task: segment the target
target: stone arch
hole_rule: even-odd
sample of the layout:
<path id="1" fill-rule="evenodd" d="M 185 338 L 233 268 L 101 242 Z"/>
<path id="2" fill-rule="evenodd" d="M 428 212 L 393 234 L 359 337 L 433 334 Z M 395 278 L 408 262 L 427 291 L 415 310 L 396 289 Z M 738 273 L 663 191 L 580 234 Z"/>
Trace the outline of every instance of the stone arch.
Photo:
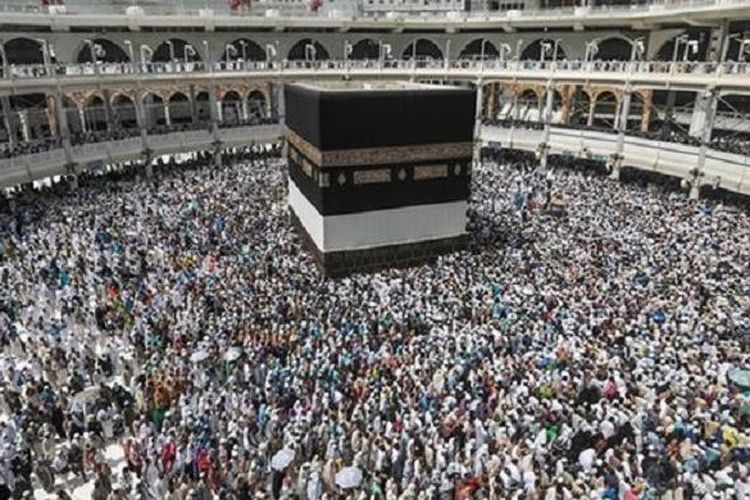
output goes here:
<path id="1" fill-rule="evenodd" d="M 596 95 L 594 106 L 594 111 L 593 126 L 598 127 L 613 128 L 618 110 L 619 100 L 618 96 L 613 91 L 605 90 Z"/>
<path id="2" fill-rule="evenodd" d="M 124 103 L 123 99 L 128 100 L 135 102 L 135 94 L 133 91 L 125 90 L 112 90 L 109 95 L 110 105 L 114 105 L 116 101 L 120 103 Z"/>
<path id="3" fill-rule="evenodd" d="M 101 48 L 101 52 L 93 51 L 97 61 L 109 63 L 121 63 L 130 62 L 130 57 L 122 47 L 108 39 L 104 38 L 96 38 L 91 41 Z M 92 62 L 92 51 L 89 45 L 85 42 L 81 44 L 76 52 L 75 62 L 80 63 L 88 63 Z"/>
<path id="4" fill-rule="evenodd" d="M 50 135 L 51 131 L 49 117 L 47 113 L 47 99 L 45 94 L 41 93 L 11 95 L 9 99 L 14 121 L 20 125 L 16 129 L 16 136 L 20 141 L 27 140 L 24 131 L 28 132 L 28 138 L 31 140 Z M 21 128 L 22 120 L 21 116 L 23 116 L 23 121 L 26 125 L 25 129 Z"/>
<path id="5" fill-rule="evenodd" d="M 176 101 L 182 101 L 186 98 L 189 99 L 187 89 L 178 87 L 174 88 L 166 89 L 161 92 L 161 97 L 167 101 L 172 101 L 174 97 Z"/>
<path id="6" fill-rule="evenodd" d="M 192 104 L 188 95 L 181 91 L 176 91 L 169 96 L 168 102 L 169 106 L 170 120 L 172 124 L 184 124 L 192 122 Z"/>
<path id="7" fill-rule="evenodd" d="M 506 119 L 512 117 L 512 112 L 513 114 L 517 94 L 515 85 L 510 82 L 501 80 L 499 81 L 495 81 L 497 95 L 497 102 L 495 105 L 496 117 Z"/>
<path id="8" fill-rule="evenodd" d="M 250 117 L 261 118 L 267 117 L 268 113 L 268 101 L 266 95 L 261 91 L 256 89 L 250 92 L 249 93 L 246 99 L 247 103 L 248 113 Z"/>
<path id="9" fill-rule="evenodd" d="M 107 130 L 107 107 L 104 98 L 95 92 L 86 99 L 84 107 L 84 111 L 88 130 L 93 131 L 102 131 Z"/>
<path id="10" fill-rule="evenodd" d="M 199 122 L 206 122 L 210 121 L 211 114 L 210 103 L 210 96 L 208 91 L 201 91 L 195 94 L 195 99 L 196 114 Z"/>
<path id="11" fill-rule="evenodd" d="M 65 112 L 69 130 L 72 134 L 76 134 L 82 132 L 82 126 L 79 111 L 83 109 L 73 97 L 64 94 L 62 100 L 62 105 Z"/>
<path id="12" fill-rule="evenodd" d="M 594 59 L 604 61 L 630 61 L 631 58 L 632 48 L 630 41 L 622 37 L 610 37 L 603 40 L 598 43 L 598 51 Z"/>
<path id="13" fill-rule="evenodd" d="M 318 41 L 310 38 L 306 38 L 298 41 L 291 47 L 288 53 L 287 59 L 293 61 L 307 60 L 308 56 L 312 58 L 312 54 L 308 52 L 307 45 L 314 47 L 314 60 L 326 60 L 330 58 L 328 49 Z"/>
<path id="14" fill-rule="evenodd" d="M 44 60 L 42 44 L 38 41 L 33 39 L 22 37 L 18 37 L 10 40 L 4 43 L 4 51 L 7 58 L 7 63 L 19 65 L 24 64 L 43 64 Z"/>
<path id="15" fill-rule="evenodd" d="M 229 86 L 227 87 L 217 87 L 217 100 L 221 101 L 225 99 L 227 95 L 230 95 L 228 99 L 235 100 L 240 99 L 243 93 L 242 89 Z"/>
<path id="16" fill-rule="evenodd" d="M 686 35 L 693 40 L 699 40 L 697 53 L 687 52 L 687 61 L 704 61 L 707 54 L 708 48 L 708 37 L 704 31 L 698 31 L 689 29 L 676 35 L 662 44 L 662 45 L 656 53 L 654 59 L 660 61 L 673 61 L 676 55 L 676 60 L 679 62 L 683 61 L 687 50 L 685 44 L 681 44 L 676 48 L 677 39 L 681 36 Z M 736 60 L 739 50 L 738 44 L 731 41 L 727 51 L 727 60 Z M 676 54 L 674 48 L 678 49 Z"/>
<path id="17" fill-rule="evenodd" d="M 127 94 L 119 93 L 111 97 L 112 120 L 116 125 L 124 129 L 129 129 L 138 128 L 137 112 L 133 98 Z"/>
<path id="18" fill-rule="evenodd" d="M 230 126 L 238 126 L 242 121 L 243 117 L 242 98 L 239 92 L 235 90 L 227 90 L 223 95 L 221 99 L 221 120 L 222 124 Z"/>
<path id="19" fill-rule="evenodd" d="M 540 96 L 536 90 L 529 88 L 524 89 L 519 89 L 516 100 L 517 114 L 519 120 L 526 121 L 540 121 L 541 101 Z"/>
<path id="20" fill-rule="evenodd" d="M 373 39 L 369 38 L 365 38 L 356 42 L 352 46 L 352 51 L 348 58 L 355 60 L 376 60 L 380 58 L 381 45 Z"/>
<path id="21" fill-rule="evenodd" d="M 558 109 L 562 106 L 563 100 L 563 96 L 560 90 L 553 88 L 554 89 L 545 90 L 543 97 L 545 100 L 547 97 L 547 93 L 552 91 L 553 95 L 553 109 Z"/>
<path id="22" fill-rule="evenodd" d="M 225 45 L 220 58 L 221 61 L 236 61 L 240 60 L 249 61 L 265 61 L 267 55 L 265 49 L 258 44 L 258 43 L 246 38 L 239 38 Z M 234 50 L 227 49 L 227 46 L 234 47 Z"/>
<path id="23" fill-rule="evenodd" d="M 550 118 L 551 123 L 559 123 L 563 122 L 563 116 L 564 97 L 562 93 L 558 89 L 554 89 L 546 90 L 540 105 L 542 108 L 546 108 L 546 101 L 548 92 L 552 92 L 553 94 L 552 110 Z"/>
<path id="24" fill-rule="evenodd" d="M 591 95 L 585 88 L 577 87 L 572 93 L 570 101 L 570 107 L 568 123 L 575 126 L 586 126 L 588 122 L 588 118 L 591 104 Z"/>
<path id="25" fill-rule="evenodd" d="M 463 48 L 459 54 L 459 59 L 481 59 L 483 44 L 484 46 L 484 58 L 494 58 L 499 56 L 499 51 L 495 44 L 485 38 L 477 38 L 467 43 Z"/>
<path id="26" fill-rule="evenodd" d="M 197 47 L 182 39 L 178 38 L 171 38 L 158 45 L 154 51 L 151 60 L 153 62 L 170 62 L 172 55 L 177 62 L 196 62 L 201 60 L 201 58 Z M 193 47 L 193 52 L 187 51 L 186 50 L 187 45 Z M 170 41 L 173 47 L 170 50 Z M 187 54 L 187 60 L 185 57 Z"/>
<path id="27" fill-rule="evenodd" d="M 541 38 L 533 41 L 525 47 L 521 54 L 521 60 L 539 60 L 550 61 L 554 60 L 555 56 L 554 50 L 555 40 L 547 38 Z M 558 43 L 556 56 L 558 61 L 559 60 L 565 59 L 566 55 L 565 51 L 561 43 Z M 543 48 L 543 44 L 551 44 L 552 50 L 551 52 L 546 52 L 542 53 Z"/>
<path id="28" fill-rule="evenodd" d="M 158 126 L 166 125 L 165 111 L 164 106 L 164 97 L 158 93 L 149 91 L 143 94 L 142 98 L 144 111 L 146 116 L 147 128 L 151 129 Z"/>
<path id="29" fill-rule="evenodd" d="M 434 59 L 439 60 L 443 59 L 443 55 L 442 51 L 436 43 L 426 38 L 420 38 L 413 41 L 408 44 L 402 53 L 402 59 L 410 60 L 414 55 L 418 59 Z"/>

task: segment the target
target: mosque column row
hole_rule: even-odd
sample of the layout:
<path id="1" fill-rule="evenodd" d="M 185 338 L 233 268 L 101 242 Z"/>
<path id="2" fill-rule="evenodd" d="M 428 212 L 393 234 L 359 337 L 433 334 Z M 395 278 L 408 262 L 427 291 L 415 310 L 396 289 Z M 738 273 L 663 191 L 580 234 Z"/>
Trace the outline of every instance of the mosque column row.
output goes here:
<path id="1" fill-rule="evenodd" d="M 188 97 L 186 101 L 178 101 L 189 107 L 188 113 L 191 122 L 196 123 L 200 120 L 198 106 L 200 101 L 197 97 L 200 92 L 205 92 L 208 96 L 209 111 L 212 119 L 220 123 L 224 120 L 224 112 L 222 108 L 225 104 L 224 96 L 230 91 L 234 91 L 239 95 L 238 106 L 238 117 L 244 120 L 250 119 L 250 110 L 248 100 L 253 92 L 258 91 L 263 95 L 264 105 L 262 112 L 269 114 L 271 110 L 271 100 L 272 89 L 271 85 L 255 86 L 224 86 L 213 84 L 201 86 L 200 91 L 194 84 L 178 91 Z M 161 102 L 161 108 L 165 124 L 169 126 L 175 123 L 175 101 L 170 99 L 175 94 L 175 89 L 143 90 L 138 94 L 144 102 L 146 109 L 142 116 L 144 117 L 143 123 L 150 127 L 155 124 L 149 122 L 152 116 L 149 112 L 153 107 L 155 95 Z M 112 93 L 102 94 L 104 105 L 102 110 L 106 118 L 109 128 L 114 128 L 115 115 L 112 109 Z M 81 119 L 81 128 L 89 129 L 86 114 L 88 97 L 99 94 L 89 94 L 83 97 L 78 96 L 70 98 L 77 104 L 79 111 L 83 110 L 84 114 Z M 138 104 L 131 92 L 121 91 L 114 95 L 126 95 L 134 104 Z"/>
<path id="2" fill-rule="evenodd" d="M 491 82 L 477 87 L 478 91 L 477 101 L 483 103 L 484 109 L 483 117 L 491 119 L 496 118 L 501 87 L 507 89 L 507 101 L 512 103 L 512 108 L 506 112 L 512 113 L 513 118 L 519 118 L 519 98 L 523 93 L 533 92 L 539 104 L 539 121 L 544 125 L 542 138 L 537 151 L 540 168 L 546 168 L 552 126 L 556 123 L 569 124 L 579 86 L 567 84 L 558 84 L 549 80 L 544 88 L 537 86 L 520 86 L 513 82 Z M 635 89 L 627 83 L 624 88 L 605 86 L 587 86 L 583 88 L 587 96 L 587 126 L 593 126 L 601 96 L 605 94 L 613 96 L 615 109 L 612 115 L 613 128 L 617 133 L 616 147 L 610 157 L 611 177 L 618 179 L 622 165 L 626 133 L 630 129 L 637 129 L 643 132 L 648 131 L 653 111 L 653 91 L 649 89 Z M 632 117 L 632 99 L 640 99 L 640 116 Z M 555 93 L 559 94 L 559 115 L 554 117 Z M 631 128 L 629 123 L 632 118 L 638 118 L 637 124 Z M 482 95 L 483 90 L 487 95 Z"/>
<path id="3" fill-rule="evenodd" d="M 9 144 L 14 147 L 19 140 L 28 141 L 33 140 L 32 133 L 40 125 L 48 125 L 48 137 L 60 137 L 62 148 L 65 154 L 68 173 L 75 175 L 76 171 L 71 143 L 70 116 L 77 118 L 76 129 L 87 132 L 93 129 L 93 117 L 89 114 L 91 110 L 91 99 L 95 96 L 99 97 L 94 112 L 100 113 L 98 119 L 106 123 L 107 130 L 112 131 L 116 128 L 117 114 L 114 107 L 114 97 L 125 96 L 130 104 L 141 138 L 146 164 L 150 166 L 151 154 L 149 132 L 154 120 L 153 110 L 147 109 L 147 105 L 155 100 L 154 95 L 162 100 L 164 122 L 170 126 L 174 121 L 174 101 L 170 102 L 170 95 L 165 91 L 143 89 L 139 92 L 127 90 L 78 91 L 63 95 L 59 88 L 54 92 L 47 94 L 44 99 L 45 107 L 13 110 L 10 96 L 0 96 L 0 106 L 4 127 L 7 132 Z M 241 116 L 243 120 L 249 119 L 251 109 L 248 100 L 253 92 L 258 91 L 264 96 L 264 105 L 257 110 L 270 114 L 272 104 L 269 95 L 273 95 L 274 87 L 269 84 L 260 86 L 234 87 L 203 86 L 202 90 L 207 90 L 211 118 L 210 122 L 216 150 L 220 150 L 219 124 L 222 119 L 222 97 L 230 90 L 236 91 L 242 98 L 238 105 L 238 115 L 241 106 Z M 200 119 L 197 106 L 196 87 L 191 85 L 189 89 L 189 115 L 193 123 L 198 123 Z M 44 123 L 39 122 L 40 117 Z"/>

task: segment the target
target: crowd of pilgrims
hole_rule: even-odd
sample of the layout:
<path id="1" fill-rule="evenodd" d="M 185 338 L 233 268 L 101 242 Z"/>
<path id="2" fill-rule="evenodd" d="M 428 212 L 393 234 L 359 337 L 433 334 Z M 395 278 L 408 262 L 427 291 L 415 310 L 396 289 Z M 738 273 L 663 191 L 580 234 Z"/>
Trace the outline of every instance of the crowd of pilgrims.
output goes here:
<path id="1" fill-rule="evenodd" d="M 71 498 L 87 486 L 93 499 L 545 499 L 750 498 L 749 394 L 727 374 L 747 362 L 750 333 L 750 211 L 722 200 L 689 201 L 684 193 L 649 179 L 613 182 L 596 165 L 558 158 L 551 173 L 538 173 L 526 157 L 500 150 L 474 169 L 469 248 L 420 266 L 334 280 L 322 279 L 291 227 L 285 202 L 286 174 L 277 148 L 255 147 L 214 158 L 203 153 L 188 161 L 160 163 L 152 180 L 140 177 L 144 169 L 126 168 L 104 175 L 81 176 L 77 190 L 62 185 L 17 191 L 3 203 L 0 219 L 0 382 L 0 498 Z"/>

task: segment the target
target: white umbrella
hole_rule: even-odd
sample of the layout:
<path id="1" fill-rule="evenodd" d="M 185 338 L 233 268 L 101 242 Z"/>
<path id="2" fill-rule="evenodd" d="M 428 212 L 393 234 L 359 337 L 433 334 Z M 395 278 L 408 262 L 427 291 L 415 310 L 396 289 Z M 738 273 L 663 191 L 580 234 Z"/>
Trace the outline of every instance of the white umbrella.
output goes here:
<path id="1" fill-rule="evenodd" d="M 745 389 L 750 388 L 750 370 L 747 370 L 735 367 L 729 370 L 727 374 L 727 378 L 732 382 L 741 388 Z"/>
<path id="2" fill-rule="evenodd" d="M 193 353 L 190 357 L 190 361 L 193 362 L 199 362 L 203 361 L 209 357 L 209 353 L 206 350 L 202 349 Z"/>
<path id="3" fill-rule="evenodd" d="M 83 411 L 84 417 L 87 415 L 89 406 L 95 403 L 100 394 L 101 390 L 100 386 L 94 386 L 87 388 L 74 395 L 71 401 L 71 406 L 79 408 Z"/>
<path id="4" fill-rule="evenodd" d="M 271 462 L 271 466 L 274 470 L 281 471 L 285 469 L 293 460 L 295 456 L 294 450 L 284 448 L 277 452 L 272 458 Z"/>
<path id="5" fill-rule="evenodd" d="M 14 367 L 16 371 L 22 371 L 28 369 L 30 370 L 32 367 L 31 363 L 27 361 L 22 361 L 15 363 Z"/>
<path id="6" fill-rule="evenodd" d="M 446 320 L 447 318 L 447 314 L 443 312 L 439 311 L 431 314 L 431 319 L 437 322 L 442 322 Z"/>
<path id="7" fill-rule="evenodd" d="M 227 350 L 224 356 L 225 360 L 230 362 L 234 361 L 239 358 L 242 354 L 242 349 L 237 347 L 231 347 L 231 348 Z"/>
<path id="8" fill-rule="evenodd" d="M 340 487 L 344 489 L 356 488 L 361 484 L 363 476 L 361 470 L 357 467 L 351 466 L 343 469 L 335 475 L 335 483 Z"/>
<path id="9" fill-rule="evenodd" d="M 99 386 L 93 386 L 85 389 L 79 392 L 73 396 L 72 401 L 75 404 L 87 404 L 95 401 L 98 397 L 101 391 Z"/>

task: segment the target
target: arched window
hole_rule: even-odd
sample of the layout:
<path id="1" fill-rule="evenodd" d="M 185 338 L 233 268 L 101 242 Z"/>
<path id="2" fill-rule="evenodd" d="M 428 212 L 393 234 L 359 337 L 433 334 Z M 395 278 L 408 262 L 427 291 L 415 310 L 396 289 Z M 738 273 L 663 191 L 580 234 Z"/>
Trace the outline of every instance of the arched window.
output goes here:
<path id="1" fill-rule="evenodd" d="M 291 48 L 286 59 L 293 61 L 316 60 L 326 60 L 330 58 L 329 54 L 326 48 L 318 41 L 307 38 L 299 41 Z"/>
<path id="2" fill-rule="evenodd" d="M 610 92 L 604 92 L 598 96 L 594 108 L 594 114 L 593 127 L 610 128 L 614 127 L 615 122 L 618 109 L 618 100 L 614 93 Z"/>
<path id="3" fill-rule="evenodd" d="M 186 41 L 181 39 L 173 38 L 162 43 L 155 49 L 151 60 L 154 62 L 167 62 L 171 61 L 184 62 L 196 62 L 201 60 L 198 50 Z"/>
<path id="4" fill-rule="evenodd" d="M 427 39 L 418 39 L 408 45 L 402 54 L 402 58 L 409 60 L 415 57 L 420 60 L 431 59 L 438 60 L 443 59 L 443 54 L 439 47 L 433 42 Z"/>
<path id="5" fill-rule="evenodd" d="M 243 115 L 242 100 L 239 94 L 235 91 L 228 91 L 224 96 L 221 102 L 222 112 L 222 124 L 228 126 L 238 126 L 243 120 Z"/>
<path id="6" fill-rule="evenodd" d="M 4 44 L 4 49 L 7 59 L 8 64 L 14 65 L 31 64 L 44 64 L 43 47 L 39 41 L 27 38 L 15 38 L 8 41 Z"/>
<path id="7" fill-rule="evenodd" d="M 118 127 L 125 129 L 132 129 L 138 127 L 137 117 L 135 105 L 132 99 L 124 94 L 120 94 L 115 97 L 112 104 L 113 122 Z"/>
<path id="8" fill-rule="evenodd" d="M 255 90 L 248 95 L 247 102 L 248 113 L 250 118 L 263 118 L 267 117 L 267 101 L 265 96 L 262 92 Z"/>
<path id="9" fill-rule="evenodd" d="M 78 51 L 76 58 L 76 63 L 87 63 L 92 62 L 92 56 L 97 62 L 116 63 L 130 62 L 130 57 L 120 46 L 107 39 L 98 38 L 91 41 L 93 45 L 84 43 Z"/>
<path id="10" fill-rule="evenodd" d="M 381 46 L 379 43 L 372 39 L 364 39 L 357 42 L 352 46 L 352 51 L 348 58 L 354 60 L 376 60 L 380 58 Z"/>
<path id="11" fill-rule="evenodd" d="M 459 59 L 468 59 L 481 60 L 483 54 L 485 59 L 490 58 L 495 58 L 499 56 L 499 52 L 497 48 L 493 43 L 486 39 L 475 39 L 466 45 L 459 54 Z"/>
<path id="12" fill-rule="evenodd" d="M 176 92 L 170 96 L 169 101 L 170 120 L 172 124 L 184 124 L 192 122 L 192 106 L 189 98 L 183 92 Z"/>
<path id="13" fill-rule="evenodd" d="M 523 51 L 521 55 L 522 60 L 552 61 L 565 59 L 566 55 L 562 46 L 558 42 L 556 48 L 556 41 L 552 39 L 537 39 L 528 45 Z"/>
<path id="14" fill-rule="evenodd" d="M 245 38 L 241 38 L 236 40 L 235 40 L 225 46 L 221 56 L 222 61 L 266 61 L 266 51 L 257 43 Z"/>

